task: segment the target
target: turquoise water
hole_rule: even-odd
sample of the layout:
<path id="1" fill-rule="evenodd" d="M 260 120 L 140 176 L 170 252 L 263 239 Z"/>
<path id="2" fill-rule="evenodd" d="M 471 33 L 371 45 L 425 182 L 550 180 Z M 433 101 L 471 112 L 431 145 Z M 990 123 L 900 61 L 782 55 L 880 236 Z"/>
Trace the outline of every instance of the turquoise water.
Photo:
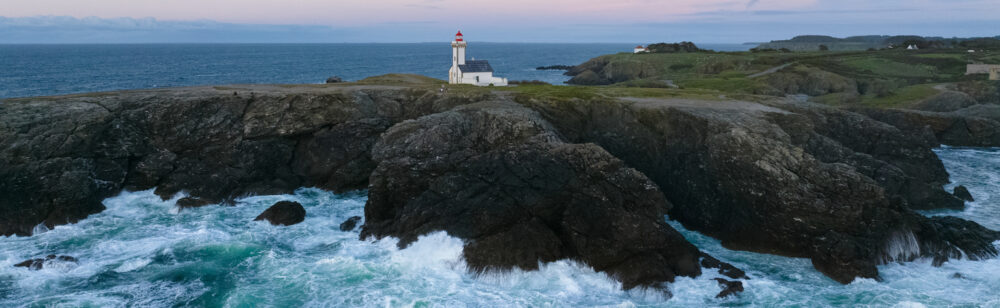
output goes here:
<path id="1" fill-rule="evenodd" d="M 214 206 L 178 211 L 174 199 L 162 201 L 150 191 L 126 192 L 104 201 L 108 209 L 76 224 L 60 226 L 31 237 L 0 237 L 0 307 L 51 307 L 198 306 L 221 307 L 285 306 L 325 307 L 336 306 L 403 307 L 577 307 L 584 306 L 627 307 L 663 306 L 670 307 L 715 306 L 788 307 L 862 306 L 879 307 L 1000 307 L 1000 260 L 946 262 L 942 267 L 932 267 L 929 260 L 880 266 L 885 282 L 862 279 L 843 286 L 812 270 L 809 260 L 727 250 L 715 240 L 670 223 L 700 248 L 747 271 L 752 279 L 744 281 L 746 291 L 736 298 L 714 299 L 719 290 L 712 272 L 697 278 L 682 278 L 670 286 L 672 299 L 656 293 L 622 292 L 619 284 L 579 263 L 559 262 L 544 265 L 540 271 L 481 276 L 470 275 L 460 257 L 462 241 L 439 232 L 425 236 L 405 250 L 396 249 L 396 240 L 358 241 L 358 231 L 341 232 L 338 225 L 349 217 L 363 214 L 365 193 L 336 194 L 314 189 L 300 189 L 295 194 L 244 198 L 231 207 Z M 997 198 L 988 198 L 1000 190 L 998 150 L 945 148 L 938 151 L 956 183 L 964 183 L 978 200 L 964 212 L 941 213 L 968 217 L 996 227 L 999 217 L 979 213 L 995 213 L 1000 206 Z M 284 228 L 251 220 L 278 199 L 300 201 L 308 212 L 305 222 Z M 39 272 L 11 266 L 17 262 L 50 254 L 77 256 L 79 263 L 51 263 Z M 958 272 L 963 278 L 951 278 Z"/>

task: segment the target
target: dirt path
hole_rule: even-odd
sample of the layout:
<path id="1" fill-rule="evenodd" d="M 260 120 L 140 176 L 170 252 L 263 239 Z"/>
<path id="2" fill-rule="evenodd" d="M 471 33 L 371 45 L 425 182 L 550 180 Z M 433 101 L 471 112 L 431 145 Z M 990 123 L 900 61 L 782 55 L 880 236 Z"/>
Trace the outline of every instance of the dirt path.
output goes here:
<path id="1" fill-rule="evenodd" d="M 774 67 L 770 68 L 764 71 L 749 75 L 748 78 L 754 78 L 767 75 L 773 73 L 774 73 L 791 65 L 797 63 L 795 62 L 789 62 L 791 63 L 787 63 Z"/>

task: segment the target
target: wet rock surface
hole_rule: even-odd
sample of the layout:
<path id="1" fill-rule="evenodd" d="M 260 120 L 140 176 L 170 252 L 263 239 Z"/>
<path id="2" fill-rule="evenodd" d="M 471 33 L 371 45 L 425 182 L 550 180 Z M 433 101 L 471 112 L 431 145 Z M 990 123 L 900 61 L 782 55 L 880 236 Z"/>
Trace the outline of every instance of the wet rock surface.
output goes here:
<path id="1" fill-rule="evenodd" d="M 189 197 L 185 197 L 177 200 L 176 205 L 181 209 L 195 208 L 204 206 L 212 204 L 212 202 L 207 200 L 197 198 Z"/>
<path id="2" fill-rule="evenodd" d="M 280 201 L 271 206 L 254 219 L 254 221 L 258 221 L 265 220 L 274 225 L 288 226 L 297 224 L 305 220 L 306 212 L 301 203 L 289 201 Z"/>
<path id="3" fill-rule="evenodd" d="M 341 231 L 351 231 L 355 229 L 357 225 L 357 223 L 361 221 L 362 217 L 358 216 L 354 216 L 349 218 L 342 223 L 341 223 L 339 227 Z"/>
<path id="4" fill-rule="evenodd" d="M 30 259 L 13 265 L 16 267 L 22 267 L 27 268 L 31 270 L 40 270 L 44 268 L 47 264 L 50 265 L 54 263 L 71 263 L 75 264 L 79 261 L 75 258 L 70 256 L 62 255 L 49 255 L 43 258 Z"/>
<path id="5" fill-rule="evenodd" d="M 974 201 L 974 199 L 970 192 L 968 190 L 964 185 L 958 185 L 960 186 L 956 186 L 953 190 L 953 194 L 955 197 L 965 201 L 972 202 Z"/>

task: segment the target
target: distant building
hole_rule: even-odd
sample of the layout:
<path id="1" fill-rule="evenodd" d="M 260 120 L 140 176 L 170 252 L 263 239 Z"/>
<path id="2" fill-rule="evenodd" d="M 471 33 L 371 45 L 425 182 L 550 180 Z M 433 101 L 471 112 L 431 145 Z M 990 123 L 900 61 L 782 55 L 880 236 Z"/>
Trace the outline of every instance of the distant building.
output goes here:
<path id="1" fill-rule="evenodd" d="M 965 75 L 982 74 L 989 74 L 990 70 L 996 68 L 1000 68 L 1000 65 L 994 64 L 967 64 L 967 70 Z"/>
<path id="2" fill-rule="evenodd" d="M 917 50 L 919 49 L 916 45 L 912 44 L 907 47 L 907 50 Z"/>
<path id="3" fill-rule="evenodd" d="M 991 68 L 989 74 L 989 80 L 1000 80 L 1000 67 L 993 67 L 995 68 Z"/>
<path id="4" fill-rule="evenodd" d="M 494 77 L 492 68 L 487 60 L 466 60 L 466 49 L 467 45 L 463 38 L 463 34 L 459 31 L 455 36 L 455 40 L 451 42 L 453 49 L 453 64 L 449 72 L 449 84 L 471 84 L 479 86 L 507 86 L 508 82 L 506 78 Z"/>
<path id="5" fill-rule="evenodd" d="M 640 53 L 642 53 L 649 52 L 648 48 L 641 45 L 639 45 L 635 47 L 633 52 L 637 54 Z"/>

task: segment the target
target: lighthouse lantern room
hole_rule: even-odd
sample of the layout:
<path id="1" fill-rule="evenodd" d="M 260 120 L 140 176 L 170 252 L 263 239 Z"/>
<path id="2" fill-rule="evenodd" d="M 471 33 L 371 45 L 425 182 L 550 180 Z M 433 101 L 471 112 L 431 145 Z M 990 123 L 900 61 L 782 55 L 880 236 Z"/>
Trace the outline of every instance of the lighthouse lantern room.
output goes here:
<path id="1" fill-rule="evenodd" d="M 449 72 L 449 84 L 471 84 L 479 86 L 505 86 L 509 83 L 506 78 L 494 77 L 492 68 L 487 60 L 466 60 L 466 50 L 467 44 L 464 40 L 463 34 L 459 31 L 455 34 L 455 38 L 451 43 L 453 50 L 453 64 Z"/>

